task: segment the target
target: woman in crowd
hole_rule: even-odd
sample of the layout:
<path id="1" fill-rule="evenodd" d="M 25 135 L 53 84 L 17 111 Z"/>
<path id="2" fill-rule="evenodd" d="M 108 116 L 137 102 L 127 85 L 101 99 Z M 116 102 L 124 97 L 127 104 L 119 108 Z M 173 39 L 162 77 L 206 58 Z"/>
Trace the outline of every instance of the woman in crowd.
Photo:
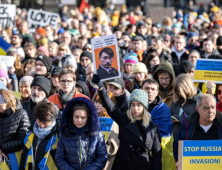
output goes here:
<path id="1" fill-rule="evenodd" d="M 107 160 L 107 154 L 106 147 L 102 132 L 100 132 L 98 114 L 95 107 L 91 101 L 83 97 L 79 97 L 71 100 L 67 105 L 63 113 L 63 116 L 61 124 L 61 134 L 58 143 L 58 147 L 56 153 L 56 165 L 59 170 L 71 169 L 80 170 L 89 170 L 96 169 L 100 170 L 104 168 Z"/>
<path id="2" fill-rule="evenodd" d="M 11 92 L 7 90 L 0 89 L 0 125 L 1 137 L 0 158 L 1 160 L 5 159 L 10 161 L 10 153 L 15 153 L 13 152 L 21 151 L 24 145 L 23 146 L 23 141 L 28 131 L 28 128 L 30 125 L 29 119 L 26 111 L 24 110 L 23 109 L 21 104 Z"/>
<path id="3" fill-rule="evenodd" d="M 24 61 L 26 61 L 28 59 L 32 59 L 36 58 L 36 55 L 37 51 L 36 46 L 32 43 L 31 42 L 26 44 L 25 43 L 24 50 L 25 54 L 25 58 Z"/>
<path id="4" fill-rule="evenodd" d="M 131 83 L 129 87 L 129 91 L 133 91 L 135 89 L 140 89 L 143 81 L 144 80 L 149 78 L 148 71 L 145 64 L 140 62 L 136 64 L 135 63 L 133 70 L 134 77 L 132 82 Z"/>
<path id="5" fill-rule="evenodd" d="M 55 67 L 52 69 L 50 82 L 51 84 L 51 88 L 49 96 L 50 96 L 59 92 L 60 88 L 59 82 L 59 78 L 58 77 L 60 73 L 62 70 L 62 68 L 60 67 Z"/>
<path id="6" fill-rule="evenodd" d="M 108 159 L 105 167 L 104 170 L 111 170 L 119 145 L 119 138 L 118 140 L 119 128 L 118 126 L 114 121 L 113 124 L 111 128 L 110 133 L 107 140 L 106 139 L 106 144 L 108 155 Z M 98 116 L 101 117 L 109 118 L 109 116 L 106 110 L 102 105 L 102 103 L 99 97 L 99 94 L 95 94 L 97 95 L 94 98 L 94 104 L 98 113 Z M 114 104 L 116 104 L 116 101 L 111 92 L 108 92 L 108 94 Z"/>
<path id="7" fill-rule="evenodd" d="M 98 92 L 103 106 L 106 110 L 109 115 L 119 126 L 119 136 L 120 146 L 117 152 L 117 154 L 112 167 L 112 170 L 121 170 L 125 169 L 130 170 L 148 170 L 146 169 L 155 170 L 161 170 L 162 166 L 161 165 L 162 150 L 161 149 L 161 139 L 158 126 L 151 122 L 151 117 L 147 110 L 148 108 L 148 95 L 144 90 L 138 89 L 135 90 L 131 93 L 129 103 L 130 109 L 125 113 L 120 112 L 110 99 L 106 90 L 103 86 L 98 75 L 94 75 L 92 81 L 92 85 L 97 85 L 93 87 L 98 88 Z M 152 156 L 150 155 L 152 151 Z"/>
<path id="8" fill-rule="evenodd" d="M 146 65 L 148 69 L 150 74 L 152 75 L 154 72 L 154 68 L 155 66 L 160 64 L 160 59 L 158 53 L 156 51 L 152 51 L 154 52 L 148 53 L 148 54 L 144 64 Z"/>
<path id="9" fill-rule="evenodd" d="M 33 77 L 29 76 L 26 76 L 22 77 L 22 78 L 19 83 L 19 88 L 21 95 L 21 100 L 20 100 L 22 104 L 26 101 L 28 101 L 30 99 L 31 93 L 31 87 L 30 87 L 33 80 Z"/>
<path id="10" fill-rule="evenodd" d="M 34 71 L 35 61 L 34 59 L 30 59 L 26 60 L 23 64 L 23 74 L 29 76 L 27 75 L 31 75 L 29 73 L 32 71 Z"/>
<path id="11" fill-rule="evenodd" d="M 182 124 L 183 119 L 188 117 L 193 113 L 195 112 L 196 102 L 197 97 L 201 94 L 201 91 L 195 87 L 195 86 L 192 81 L 191 77 L 185 74 L 182 74 L 177 77 L 173 90 L 173 102 L 171 106 L 171 115 L 175 117 L 175 118 L 173 121 L 173 133 L 174 137 L 176 136 L 179 130 L 180 126 L 181 122 Z"/>
<path id="12" fill-rule="evenodd" d="M 189 54 L 188 60 L 191 61 L 194 65 L 195 67 L 196 65 L 197 59 L 201 58 L 200 52 L 196 50 L 192 50 Z"/>
<path id="13" fill-rule="evenodd" d="M 46 101 L 43 101 L 38 103 L 37 107 L 35 109 L 34 114 L 36 118 L 36 121 L 33 126 L 30 127 L 30 133 L 28 133 L 24 141 L 24 146 L 21 159 L 20 166 L 20 170 L 33 169 L 37 170 L 50 169 L 57 169 L 56 165 L 55 164 L 55 155 L 57 147 L 57 144 L 59 132 L 59 123 L 57 119 L 56 118 L 57 115 L 56 106 L 50 102 Z"/>

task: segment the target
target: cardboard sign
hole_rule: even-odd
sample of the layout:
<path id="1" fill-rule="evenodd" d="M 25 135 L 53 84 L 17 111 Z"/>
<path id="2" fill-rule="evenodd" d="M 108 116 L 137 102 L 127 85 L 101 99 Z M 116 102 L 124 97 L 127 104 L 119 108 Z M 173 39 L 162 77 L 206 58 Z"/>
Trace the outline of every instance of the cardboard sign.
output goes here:
<path id="1" fill-rule="evenodd" d="M 29 24 L 29 28 L 30 32 L 35 32 L 36 28 L 40 27 L 44 27 L 48 25 L 50 25 L 54 28 L 52 29 L 56 29 L 59 16 L 58 14 L 49 12 L 41 11 L 42 10 L 29 9 L 27 16 L 27 20 Z"/>
<path id="2" fill-rule="evenodd" d="M 100 128 L 104 136 L 105 141 L 107 141 L 110 134 L 111 129 L 113 124 L 113 119 L 109 118 L 99 117 L 100 124 Z"/>
<path id="3" fill-rule="evenodd" d="M 0 5 L 0 27 L 4 27 L 2 28 L 9 27 L 13 27 L 15 23 L 16 7 L 15 5 L 1 4 Z"/>
<path id="4" fill-rule="evenodd" d="M 200 140 L 196 141 L 190 140 L 192 141 L 179 141 L 179 170 L 193 170 L 197 169 L 202 170 L 208 170 L 212 169 L 217 170 L 221 170 L 222 168 L 222 140 Z"/>
<path id="5" fill-rule="evenodd" d="M 97 37 L 92 39 L 91 41 L 92 47 L 92 51 L 93 61 L 94 65 L 95 73 L 100 76 L 101 80 L 107 80 L 116 78 L 121 76 L 120 69 L 119 54 L 118 50 L 117 39 L 115 34 L 111 35 L 110 35 L 102 37 Z"/>
<path id="6" fill-rule="evenodd" d="M 198 59 L 197 61 L 195 70 L 193 80 L 195 82 L 207 82 L 211 80 L 212 80 L 216 83 L 222 83 L 222 60 L 210 59 Z"/>
<path id="7" fill-rule="evenodd" d="M 14 56 L 0 56 L 0 62 L 1 62 L 5 63 L 7 67 L 9 67 L 14 66 L 15 58 Z"/>

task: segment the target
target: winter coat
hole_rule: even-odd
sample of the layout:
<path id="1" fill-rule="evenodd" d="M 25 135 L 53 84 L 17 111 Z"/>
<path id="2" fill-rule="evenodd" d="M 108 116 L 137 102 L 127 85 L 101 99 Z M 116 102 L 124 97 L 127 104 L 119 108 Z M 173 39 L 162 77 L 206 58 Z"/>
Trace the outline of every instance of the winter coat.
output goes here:
<path id="1" fill-rule="evenodd" d="M 61 125 L 61 131 L 56 153 L 56 163 L 58 170 L 99 170 L 103 169 L 106 163 L 107 159 L 107 154 L 106 147 L 102 132 L 100 132 L 98 114 L 95 107 L 91 101 L 83 97 L 77 97 L 79 98 L 72 99 L 67 105 L 64 110 Z M 85 130 L 79 134 L 73 127 L 74 126 L 72 120 L 73 120 L 72 113 L 72 106 L 79 103 L 85 103 L 89 109 L 89 113 L 88 122 Z M 81 153 L 86 153 L 80 157 L 80 146 L 81 148 Z"/>
<path id="2" fill-rule="evenodd" d="M 128 109 L 128 103 L 125 92 L 123 93 L 125 94 L 118 96 L 115 97 L 115 98 L 117 102 L 116 101 L 116 105 L 121 112 L 125 113 Z"/>
<path id="3" fill-rule="evenodd" d="M 180 128 L 184 118 L 186 118 L 193 114 L 196 111 L 195 106 L 196 108 L 196 103 L 197 97 L 201 95 L 202 94 L 200 90 L 198 88 L 197 94 L 195 96 L 187 98 L 187 100 L 183 107 L 181 105 L 183 102 L 183 100 L 180 100 L 176 103 L 173 102 L 170 109 L 171 109 L 171 115 L 175 117 L 175 118 L 179 120 L 179 122 L 174 122 L 173 125 L 173 136 L 175 137 L 177 134 Z"/>
<path id="4" fill-rule="evenodd" d="M 153 79 L 155 79 L 159 84 L 159 88 L 160 92 L 159 94 L 162 99 L 163 102 L 170 107 L 172 102 L 173 96 L 173 88 L 175 81 L 175 76 L 174 71 L 172 66 L 169 62 L 165 62 L 161 64 L 158 67 L 155 71 L 153 75 Z M 167 88 L 163 88 L 160 84 L 158 78 L 158 72 L 160 71 L 164 71 L 169 73 L 171 77 L 171 81 L 168 87 Z"/>
<path id="5" fill-rule="evenodd" d="M 177 135 L 174 139 L 173 145 L 173 149 L 174 155 L 176 162 L 178 161 L 178 144 L 179 140 L 193 140 L 194 135 L 196 130 L 197 124 L 199 124 L 199 114 L 198 112 L 194 112 L 189 118 L 183 120 L 182 125 L 180 129 L 178 134 Z M 222 140 L 222 116 L 221 112 L 217 111 L 216 113 L 216 117 L 213 122 L 213 125 L 211 126 L 216 126 L 218 130 L 218 140 Z"/>
<path id="6" fill-rule="evenodd" d="M 179 67 L 180 63 L 186 60 L 188 60 L 189 53 L 190 52 L 186 50 L 181 56 L 179 61 L 177 54 L 174 52 L 171 53 L 173 64 L 173 68 L 176 76 L 180 75 L 179 74 Z"/>
<path id="7" fill-rule="evenodd" d="M 23 146 L 23 141 L 28 131 L 28 128 L 30 125 L 29 119 L 27 113 L 22 107 L 22 106 L 18 100 L 17 102 L 17 106 L 15 112 L 13 112 L 10 108 L 6 110 L 6 112 L 0 114 L 0 132 L 1 130 L 0 138 L 1 142 L 0 143 L 0 148 L 2 152 L 6 154 L 16 152 L 22 150 Z"/>
<path id="8" fill-rule="evenodd" d="M 112 102 L 108 95 L 108 94 L 104 87 L 102 90 L 98 91 L 103 106 L 106 110 L 111 118 L 119 125 L 119 135 L 120 145 L 113 165 L 112 170 L 146 170 L 148 169 L 153 170 L 153 169 L 157 170 L 161 170 L 161 158 L 162 154 L 161 145 L 161 140 L 158 126 L 151 122 L 147 128 L 142 125 L 142 119 L 135 122 L 131 122 L 126 113 L 122 113 Z M 146 140 L 143 139 L 141 134 L 143 133 Z M 151 153 L 152 151 L 152 157 Z"/>
<path id="9" fill-rule="evenodd" d="M 55 135 L 57 141 L 58 141 L 59 129 L 59 122 L 57 119 L 55 126 L 54 126 L 49 134 L 37 144 L 38 142 L 38 138 L 34 133 L 33 130 L 33 126 L 32 126 L 29 128 L 30 132 L 26 137 L 27 137 L 27 139 L 31 132 L 32 133 L 34 134 L 33 141 L 32 146 L 34 149 L 33 148 L 33 153 L 34 157 L 33 158 L 35 167 L 33 168 L 36 170 L 40 170 L 39 165 L 42 160 L 47 153 L 48 152 L 47 145 L 49 143 L 51 143 L 52 138 Z M 26 162 L 27 157 L 28 159 L 28 154 L 31 148 L 27 148 L 27 146 L 25 145 L 24 146 L 20 162 L 20 166 L 19 170 L 25 170 Z M 53 159 L 49 159 L 48 157 L 47 164 L 55 165 L 55 157 L 56 149 L 57 148 L 53 149 L 49 152 L 52 158 Z M 28 163 L 29 170 L 32 170 L 32 163 Z M 57 146 L 57 142 L 55 142 L 55 146 Z M 24 142 L 26 141 L 25 139 Z M 53 162 L 48 162 L 51 161 Z M 27 143 L 23 143 L 25 144 Z"/>

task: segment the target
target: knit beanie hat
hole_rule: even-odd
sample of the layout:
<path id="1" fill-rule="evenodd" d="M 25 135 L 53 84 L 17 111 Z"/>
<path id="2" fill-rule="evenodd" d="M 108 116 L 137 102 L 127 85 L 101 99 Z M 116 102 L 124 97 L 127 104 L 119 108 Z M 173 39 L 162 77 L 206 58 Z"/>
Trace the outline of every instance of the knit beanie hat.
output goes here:
<path id="1" fill-rule="evenodd" d="M 51 70 L 52 66 L 52 58 L 51 57 L 43 56 L 38 56 L 36 59 L 37 62 L 39 60 L 43 62 L 46 67 L 48 72 Z"/>
<path id="2" fill-rule="evenodd" d="M 39 28 L 36 29 L 36 32 L 42 36 L 46 36 L 46 32 L 44 28 L 39 27 Z"/>
<path id="3" fill-rule="evenodd" d="M 37 86 L 41 87 L 45 92 L 46 94 L 46 96 L 48 96 L 50 91 L 50 83 L 49 79 L 45 78 L 47 77 L 41 76 L 36 76 L 33 80 L 31 84 L 31 87 L 36 85 Z"/>
<path id="4" fill-rule="evenodd" d="M 195 67 L 191 61 L 185 60 L 186 61 L 182 61 L 179 66 L 179 74 L 185 73 L 183 74 L 189 73 L 193 68 L 194 70 L 194 66 Z"/>
<path id="5" fill-rule="evenodd" d="M 62 66 L 64 67 L 68 65 L 72 65 L 73 66 L 77 69 L 77 65 L 76 58 L 71 54 L 64 54 L 62 60 Z"/>
<path id="6" fill-rule="evenodd" d="M 136 89 L 134 90 L 133 90 L 130 96 L 129 102 L 129 106 L 130 106 L 132 101 L 136 101 L 139 102 L 144 105 L 144 106 L 147 110 L 149 106 L 148 101 L 148 96 L 147 92 L 143 91 L 145 90 L 140 89 Z"/>
<path id="7" fill-rule="evenodd" d="M 2 68 L 0 68 L 0 77 L 4 77 L 7 81 L 9 78 L 7 72 Z"/>
<path id="8" fill-rule="evenodd" d="M 140 63 L 135 64 L 133 69 L 133 73 L 137 73 L 140 72 L 144 73 L 148 73 L 148 71 L 146 65 L 144 63 L 138 62 Z"/>
<path id="9" fill-rule="evenodd" d="M 130 63 L 137 64 L 139 62 L 137 56 L 137 54 L 135 53 L 131 53 L 130 55 L 125 58 L 125 60 L 124 65 L 126 63 Z"/>
<path id="10" fill-rule="evenodd" d="M 91 53 L 87 51 L 83 51 L 80 56 L 80 61 L 82 57 L 88 57 L 92 62 L 92 53 Z"/>
<path id="11" fill-rule="evenodd" d="M 42 46 L 38 48 L 38 51 L 42 51 L 48 58 L 49 56 L 49 50 L 44 46 Z"/>
<path id="12" fill-rule="evenodd" d="M 20 79 L 20 83 L 23 82 L 27 82 L 31 85 L 32 82 L 34 78 L 31 76 L 25 76 Z"/>

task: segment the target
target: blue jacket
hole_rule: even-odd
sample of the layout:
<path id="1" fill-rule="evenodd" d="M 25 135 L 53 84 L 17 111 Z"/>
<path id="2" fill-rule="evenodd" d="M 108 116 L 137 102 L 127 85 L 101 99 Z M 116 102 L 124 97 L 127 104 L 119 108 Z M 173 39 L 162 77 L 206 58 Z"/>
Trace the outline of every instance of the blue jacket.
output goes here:
<path id="1" fill-rule="evenodd" d="M 106 163 L 107 159 L 107 152 L 105 143 L 103 135 L 100 131 L 99 123 L 98 114 L 95 107 L 91 101 L 85 98 L 79 97 L 71 100 L 67 105 L 63 113 L 61 125 L 61 132 L 57 148 L 56 157 L 55 157 L 57 168 L 60 170 L 99 170 L 103 169 Z M 72 121 L 73 120 L 72 113 L 72 106 L 79 103 L 83 103 L 87 105 L 89 109 L 89 116 L 87 125 L 82 132 L 74 128 Z"/>
<path id="2" fill-rule="evenodd" d="M 184 119 L 181 127 L 178 134 L 177 135 L 174 140 L 173 147 L 174 157 L 177 163 L 178 157 L 178 144 L 179 140 L 192 140 L 194 136 L 196 128 L 197 123 L 199 123 L 199 114 L 198 112 L 194 112 L 191 116 L 186 119 Z M 217 125 L 218 133 L 218 140 L 222 140 L 222 116 L 221 112 L 217 111 L 215 121 Z"/>

